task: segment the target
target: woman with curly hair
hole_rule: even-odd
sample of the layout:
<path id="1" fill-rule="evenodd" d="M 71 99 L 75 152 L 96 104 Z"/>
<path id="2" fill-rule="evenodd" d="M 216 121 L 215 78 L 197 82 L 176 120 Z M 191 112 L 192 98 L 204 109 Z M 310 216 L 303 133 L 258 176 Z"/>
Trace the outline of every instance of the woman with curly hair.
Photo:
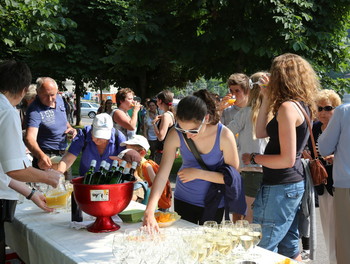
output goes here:
<path id="1" fill-rule="evenodd" d="M 256 137 L 261 138 L 270 137 L 263 155 L 255 153 L 245 154 L 242 159 L 245 164 L 259 164 L 263 166 L 263 180 L 262 185 L 254 202 L 253 222 L 262 224 L 262 239 L 259 246 L 297 260 L 301 260 L 299 247 L 298 220 L 297 214 L 305 188 L 305 177 L 301 159 L 301 155 L 307 143 L 309 137 L 308 126 L 304 116 L 299 107 L 303 108 L 312 120 L 315 110 L 314 95 L 319 91 L 319 82 L 315 72 L 309 63 L 298 55 L 287 53 L 274 58 L 270 71 L 270 79 L 267 75 L 262 78 L 261 92 L 263 99 L 256 125 Z M 269 112 L 274 116 L 269 120 Z"/>
<path id="2" fill-rule="evenodd" d="M 333 192 L 334 188 L 333 183 L 333 164 L 334 154 L 333 154 L 320 158 L 328 173 L 327 184 L 322 184 L 315 187 L 318 197 L 321 221 L 323 233 L 325 240 L 326 247 L 328 251 L 329 261 L 330 264 L 336 264 L 337 262 L 335 254 L 335 223 L 333 207 L 334 209 L 334 201 Z M 341 98 L 334 90 L 325 89 L 320 91 L 316 97 L 317 113 L 318 122 L 314 123 L 312 129 L 316 145 L 318 145 L 318 139 L 327 127 L 330 120 L 334 113 L 335 108 L 341 104 Z M 315 156 L 312 150 L 311 142 L 309 139 L 309 147 L 312 157 Z"/>

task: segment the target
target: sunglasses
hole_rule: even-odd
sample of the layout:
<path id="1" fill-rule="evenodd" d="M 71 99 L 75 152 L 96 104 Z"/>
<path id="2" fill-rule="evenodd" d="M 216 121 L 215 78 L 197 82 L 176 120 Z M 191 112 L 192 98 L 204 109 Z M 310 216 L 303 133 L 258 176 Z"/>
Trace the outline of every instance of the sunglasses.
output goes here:
<path id="1" fill-rule="evenodd" d="M 328 112 L 333 110 L 334 109 L 336 108 L 332 106 L 326 106 L 324 107 L 318 106 L 318 112 L 321 112 L 323 110 Z"/>
<path id="2" fill-rule="evenodd" d="M 202 127 L 204 123 L 205 119 L 205 117 L 204 117 L 199 127 L 197 128 L 199 129 L 187 129 L 189 130 L 183 129 L 181 128 L 177 122 L 175 125 L 175 129 L 180 132 L 183 133 L 198 134 Z"/>

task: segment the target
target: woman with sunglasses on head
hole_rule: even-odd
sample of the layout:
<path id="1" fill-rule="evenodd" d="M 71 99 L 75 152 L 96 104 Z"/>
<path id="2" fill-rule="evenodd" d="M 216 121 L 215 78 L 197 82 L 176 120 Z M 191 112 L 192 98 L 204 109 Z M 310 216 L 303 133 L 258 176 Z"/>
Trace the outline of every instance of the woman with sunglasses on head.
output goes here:
<path id="1" fill-rule="evenodd" d="M 257 138 L 270 137 L 263 156 L 256 153 L 244 154 L 242 158 L 244 164 L 259 164 L 263 166 L 263 181 L 254 203 L 253 222 L 262 224 L 262 239 L 259 246 L 297 260 L 301 261 L 299 245 L 298 222 L 297 215 L 305 189 L 305 177 L 301 159 L 301 155 L 307 143 L 309 137 L 308 126 L 301 108 L 313 119 L 312 112 L 315 112 L 314 95 L 319 91 L 319 83 L 316 73 L 308 62 L 298 55 L 287 53 L 275 58 L 270 69 L 271 77 L 264 76 L 260 85 L 263 98 L 256 125 L 256 134 Z M 273 117 L 270 121 L 269 116 L 272 111 Z"/>
<path id="2" fill-rule="evenodd" d="M 333 179 L 332 175 L 334 154 L 322 158 L 321 160 L 327 170 L 328 176 L 326 185 L 323 184 L 315 187 L 318 197 L 322 228 L 326 246 L 328 251 L 329 261 L 330 264 L 336 264 L 337 262 L 335 252 L 335 225 L 333 207 L 334 209 L 333 186 Z M 341 104 L 341 99 L 337 93 L 332 90 L 324 89 L 319 92 L 316 98 L 317 112 L 316 116 L 319 122 L 314 123 L 312 130 L 316 145 L 318 147 L 318 139 L 326 128 L 330 120 L 334 113 L 334 109 Z M 309 140 L 308 146 L 311 151 L 311 156 L 314 158 L 311 141 Z"/>
<path id="3" fill-rule="evenodd" d="M 215 171 L 220 165 L 227 164 L 238 170 L 239 164 L 238 153 L 234 136 L 230 130 L 219 122 L 219 118 L 216 108 L 215 98 L 206 90 L 201 90 L 196 92 L 193 96 L 188 96 L 182 99 L 178 104 L 176 113 L 177 123 L 174 129 L 170 130 L 165 142 L 164 151 L 159 170 L 154 181 L 149 202 L 146 209 L 143 224 L 149 228 L 158 230 L 158 225 L 155 219 L 154 214 L 158 201 L 169 175 L 174 161 L 177 148 L 179 148 L 182 156 L 183 162 L 182 166 L 179 170 L 174 194 L 175 199 L 174 201 L 175 211 L 184 219 L 193 223 L 197 223 L 201 220 L 205 204 L 204 200 L 211 184 L 214 183 L 224 184 L 224 178 L 223 174 Z M 184 137 L 192 139 L 205 163 L 210 171 L 202 169 L 187 145 Z M 223 201 L 220 202 L 215 219 L 221 222 L 223 215 Z"/>

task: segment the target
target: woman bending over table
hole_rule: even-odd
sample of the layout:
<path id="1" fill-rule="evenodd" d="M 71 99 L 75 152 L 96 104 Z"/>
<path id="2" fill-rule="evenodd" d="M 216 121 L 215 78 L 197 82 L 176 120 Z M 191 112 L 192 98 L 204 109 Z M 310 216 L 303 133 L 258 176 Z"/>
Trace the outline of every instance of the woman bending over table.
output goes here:
<path id="1" fill-rule="evenodd" d="M 147 226 L 150 230 L 154 229 L 158 230 L 158 225 L 154 216 L 154 212 L 160 197 L 167 181 L 174 161 L 177 148 L 179 148 L 183 159 L 183 164 L 178 173 L 174 196 L 175 211 L 185 220 L 195 223 L 200 222 L 205 208 L 205 198 L 212 183 L 224 184 L 224 177 L 223 173 L 214 171 L 219 167 L 226 164 L 236 169 L 239 167 L 239 161 L 235 138 L 231 131 L 219 122 L 220 118 L 217 113 L 214 97 L 206 90 L 200 90 L 192 96 L 187 96 L 180 101 L 177 107 L 177 123 L 174 128 L 170 130 L 165 142 L 163 155 L 157 175 L 153 184 L 149 202 L 146 208 L 143 225 Z M 210 170 L 203 170 L 185 142 L 184 137 L 192 139 L 201 155 L 202 159 Z M 213 220 L 221 221 L 223 217 L 224 207 L 224 202 L 222 198 Z"/>

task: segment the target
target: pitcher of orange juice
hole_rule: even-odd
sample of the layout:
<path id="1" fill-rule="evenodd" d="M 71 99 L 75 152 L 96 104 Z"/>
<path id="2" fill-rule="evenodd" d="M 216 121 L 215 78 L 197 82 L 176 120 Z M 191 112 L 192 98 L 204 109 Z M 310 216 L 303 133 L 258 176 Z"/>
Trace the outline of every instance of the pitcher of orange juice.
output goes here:
<path id="1" fill-rule="evenodd" d="M 62 174 L 62 177 L 60 178 L 58 186 L 56 188 L 52 188 L 49 184 L 45 193 L 46 201 L 48 207 L 56 209 L 63 209 L 67 208 L 67 203 L 70 196 L 72 190 L 68 190 L 66 189 L 64 176 Z"/>

